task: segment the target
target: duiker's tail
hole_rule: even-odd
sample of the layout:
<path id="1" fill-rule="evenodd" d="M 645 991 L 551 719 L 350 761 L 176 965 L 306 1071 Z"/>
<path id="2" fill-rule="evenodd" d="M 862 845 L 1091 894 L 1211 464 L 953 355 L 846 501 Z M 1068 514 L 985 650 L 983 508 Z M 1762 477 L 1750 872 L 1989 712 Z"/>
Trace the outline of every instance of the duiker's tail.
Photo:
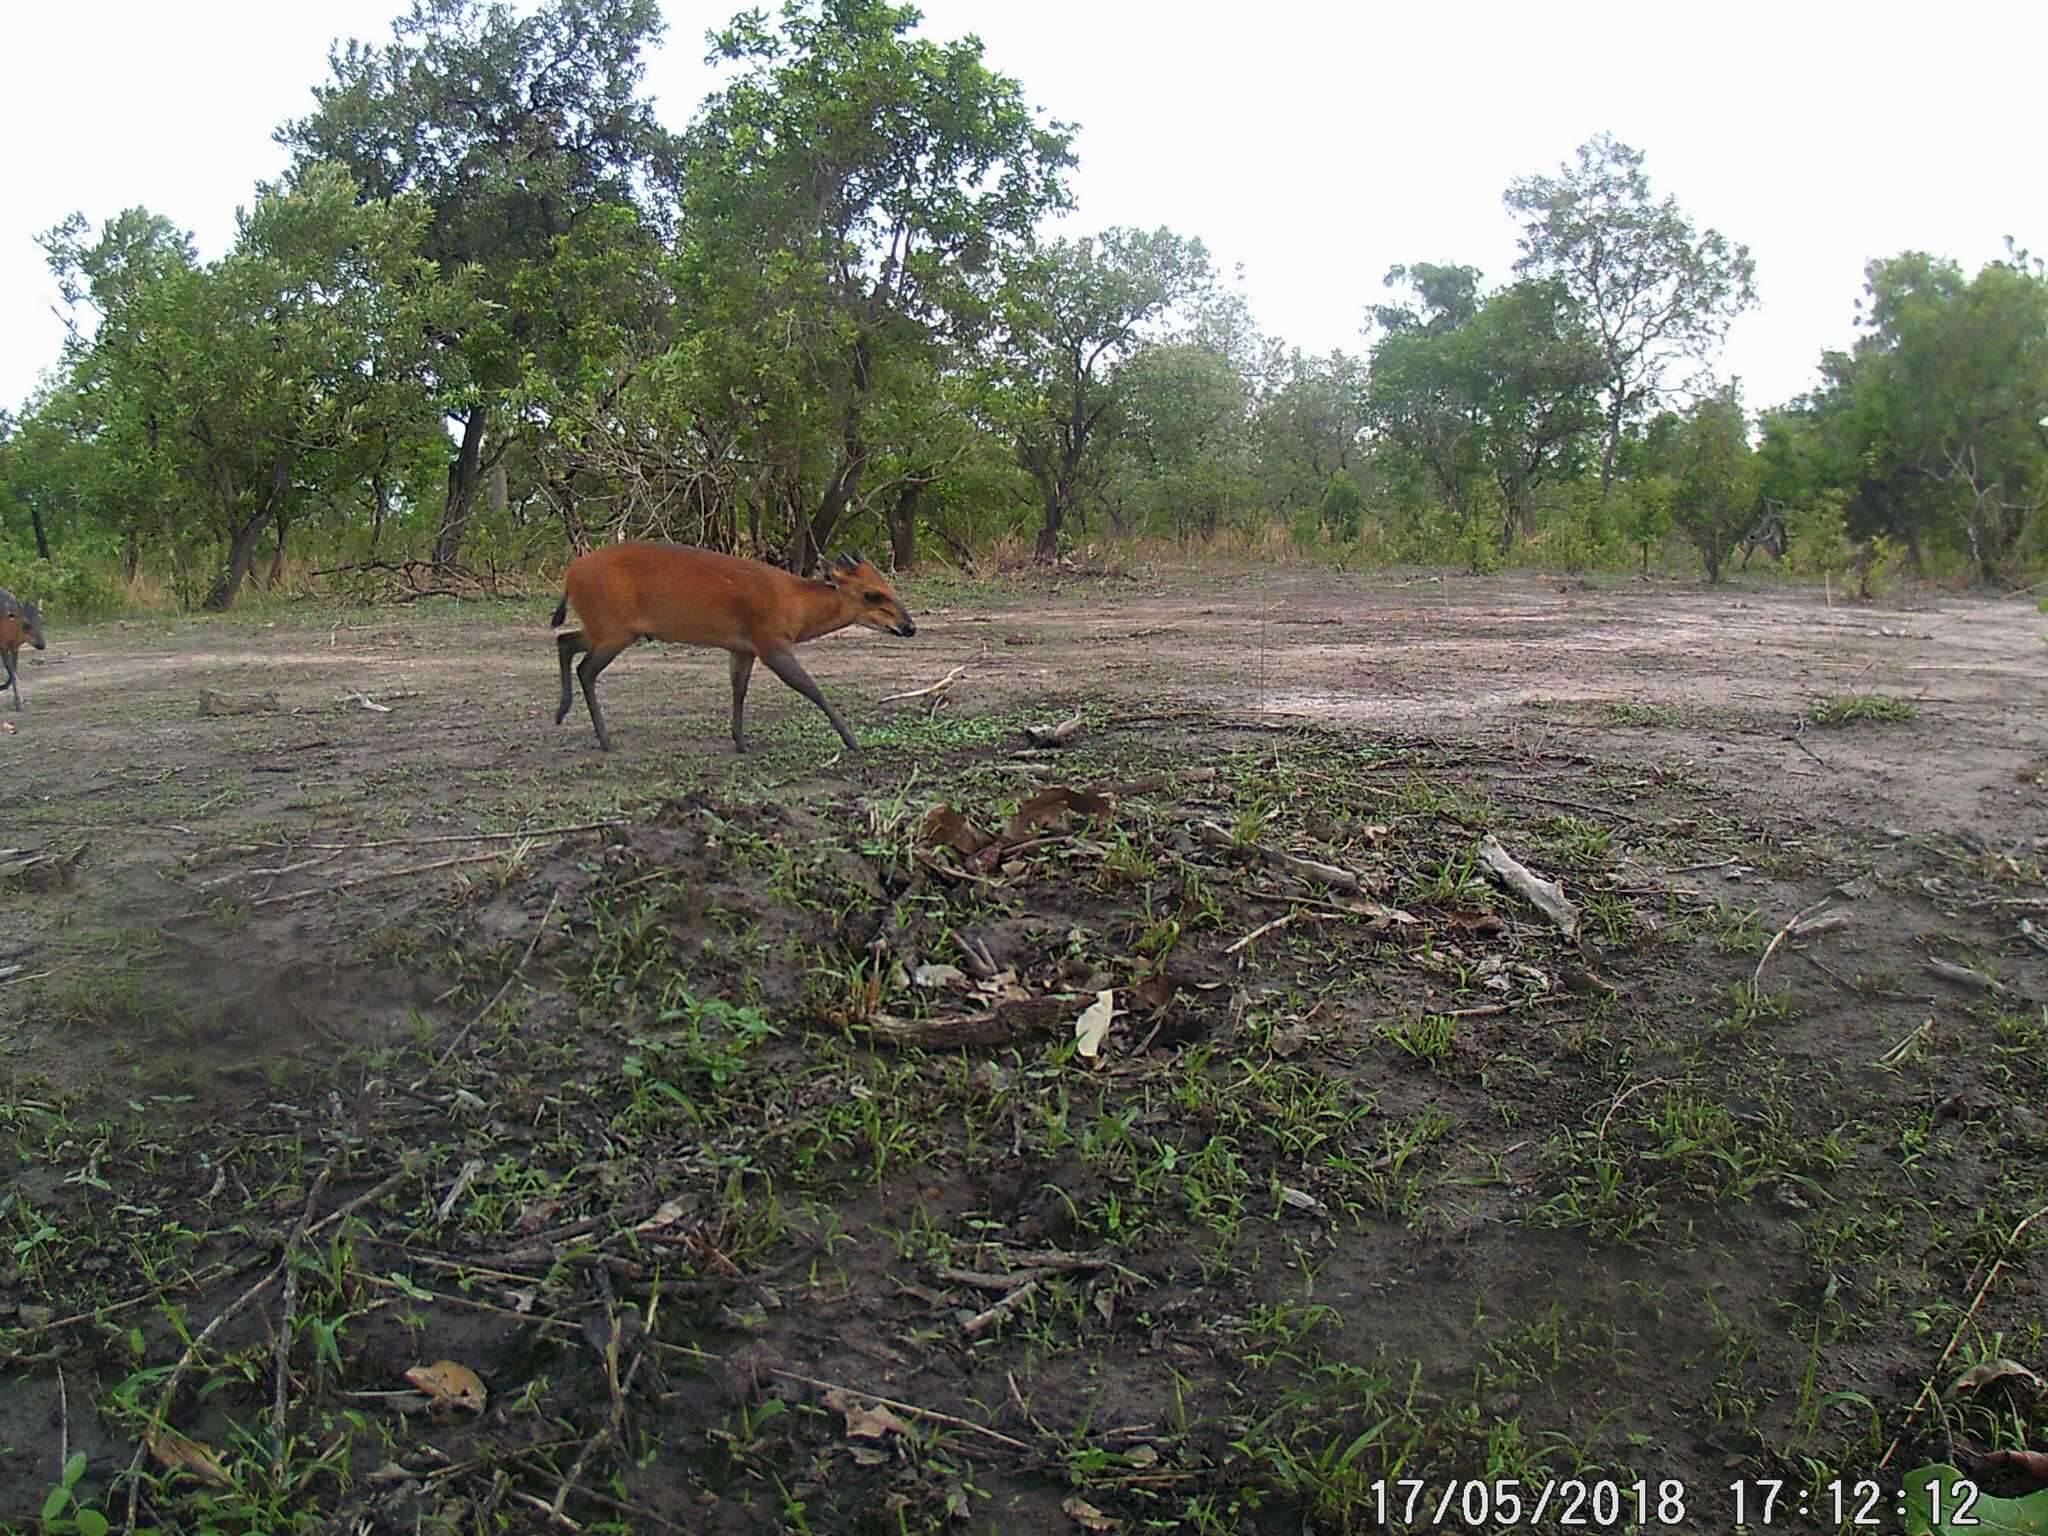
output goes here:
<path id="1" fill-rule="evenodd" d="M 558 628 L 565 622 L 569 602 L 566 592 L 551 618 L 551 627 Z"/>

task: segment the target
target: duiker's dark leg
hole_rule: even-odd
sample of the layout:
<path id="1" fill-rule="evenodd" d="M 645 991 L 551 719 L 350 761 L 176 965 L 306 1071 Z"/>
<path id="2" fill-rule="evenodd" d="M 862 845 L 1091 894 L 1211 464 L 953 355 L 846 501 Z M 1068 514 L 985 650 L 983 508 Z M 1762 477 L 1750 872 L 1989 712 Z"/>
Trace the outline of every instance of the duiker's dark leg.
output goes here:
<path id="1" fill-rule="evenodd" d="M 578 666 L 578 675 L 601 749 L 609 753 L 612 749 L 594 690 L 597 677 L 625 648 L 621 646 L 607 651 L 592 649 Z"/>
<path id="2" fill-rule="evenodd" d="M 790 652 L 763 654 L 760 659 L 789 686 L 812 702 L 823 711 L 848 748 L 857 755 L 863 751 L 844 720 L 824 696 L 814 681 Z"/>
<path id="3" fill-rule="evenodd" d="M 746 752 L 743 730 L 745 700 L 752 670 L 756 659 L 752 653 L 732 652 L 730 656 L 730 671 L 732 690 L 732 738 L 737 753 Z"/>
<path id="4" fill-rule="evenodd" d="M 571 665 L 576 656 L 590 649 L 589 643 L 581 630 L 558 635 L 558 652 L 560 665 L 561 699 L 556 718 L 558 726 L 562 723 L 572 706 Z"/>

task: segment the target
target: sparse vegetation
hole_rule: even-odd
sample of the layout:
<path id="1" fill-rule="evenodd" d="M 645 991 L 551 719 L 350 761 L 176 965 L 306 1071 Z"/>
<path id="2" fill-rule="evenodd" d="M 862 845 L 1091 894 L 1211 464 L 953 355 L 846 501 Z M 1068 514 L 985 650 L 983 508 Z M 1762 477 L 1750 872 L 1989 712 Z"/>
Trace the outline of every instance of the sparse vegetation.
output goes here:
<path id="1" fill-rule="evenodd" d="M 1918 1383 L 2044 1346 L 2030 1288 L 2048 1251 L 2023 1225 L 2048 1169 L 2012 1116 L 2040 1114 L 2041 1011 L 1977 988 L 1930 1008 L 1909 934 L 1924 889 L 1939 892 L 1941 948 L 2011 990 L 2034 984 L 1984 915 L 2043 891 L 2037 851 L 1885 840 L 1750 797 L 1703 767 L 1631 759 L 1634 733 L 1584 731 L 1564 754 L 1523 740 L 1508 772 L 1485 766 L 1486 739 L 1256 723 L 1161 699 L 1147 675 L 1080 699 L 998 675 L 934 718 L 847 703 L 872 758 L 865 783 L 830 764 L 834 738 L 801 700 L 763 700 L 754 755 L 723 751 L 722 669 L 649 656 L 614 673 L 642 722 L 611 760 L 545 725 L 550 659 L 529 622 L 421 609 L 207 630 L 210 678 L 298 645 L 286 711 L 220 720 L 133 706 L 119 667 L 192 642 L 151 636 L 37 697 L 80 746 L 17 777 L 11 843 L 67 834 L 82 760 L 122 840 L 93 839 L 63 898 L 18 905 L 34 967 L 0 991 L 10 1076 L 0 1126 L 21 1176 L 0 1205 L 5 1517 L 119 1525 L 132 1488 L 142 1523 L 296 1530 L 387 1516 L 424 1477 L 462 1518 L 553 1503 L 587 1529 L 661 1529 L 662 1511 L 719 1502 L 736 1529 L 1071 1525 L 1068 1499 L 1159 1531 L 1223 1531 L 1264 1519 L 1364 1530 L 1383 1476 L 1684 1478 L 1782 1476 L 1948 1454 Z M 1114 606 L 1025 588 L 972 616 L 1044 629 L 1031 663 L 1080 664 Z M 999 830 L 1051 785 L 1106 791 L 1107 816 L 1046 811 L 995 865 L 929 841 L 932 805 Z M 1578 903 L 1587 950 L 1488 879 L 1472 852 L 1485 828 Z M 397 637 L 422 651 L 388 717 L 363 710 L 341 683 Z M 477 1373 L 486 1410 L 405 1411 L 406 1372 L 444 1360 Z M 1785 922 L 1860 872 L 1854 964 Z M 1991 1449 L 2038 1442 L 2040 1413 L 1966 1410 L 1949 1429 Z M 108 895 L 158 860 L 182 886 L 143 923 Z M 1063 752 L 1023 751 L 1023 727 L 1076 713 L 1086 730 Z M 1091 1067 L 1073 1025 L 1102 990 L 1118 1009 Z M 986 1013 L 1000 1035 L 962 1048 L 913 1037 Z M 41 1432 L 63 1361 L 72 1459 Z M 1671 1413 L 1710 1428 L 1716 1450 L 1656 1435 Z M 847 648 L 872 697 L 899 661 Z M 1215 593 L 1191 582 L 1165 622 L 1186 626 Z M 1657 723 L 1676 732 L 1702 711 L 1677 687 Z M 1200 685 L 1233 700 L 1238 666 Z M 1870 751 L 1922 750 L 1887 731 Z"/>
<path id="2" fill-rule="evenodd" d="M 1890 695 L 1858 693 L 1846 693 L 1817 700 L 1808 712 L 1812 724 L 1828 727 L 1859 723 L 1901 723 L 1914 720 L 1918 714 L 1917 706 L 1910 700 Z"/>

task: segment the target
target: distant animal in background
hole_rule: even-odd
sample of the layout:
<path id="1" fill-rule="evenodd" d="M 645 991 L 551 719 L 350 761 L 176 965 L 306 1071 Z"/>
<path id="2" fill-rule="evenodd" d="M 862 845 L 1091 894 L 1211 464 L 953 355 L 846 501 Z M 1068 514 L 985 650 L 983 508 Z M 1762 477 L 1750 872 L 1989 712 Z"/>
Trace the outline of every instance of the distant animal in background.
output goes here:
<path id="1" fill-rule="evenodd" d="M 1760 549 L 1767 550 L 1775 560 L 1782 560 L 1787 552 L 1789 541 L 1787 526 L 1781 511 L 1775 506 L 1770 506 L 1740 541 L 1742 552 L 1741 568 L 1745 570 L 1751 557 Z"/>
<path id="2" fill-rule="evenodd" d="M 5 589 L 0 589 L 0 663 L 4 663 L 5 683 L 0 688 L 13 693 L 15 711 L 19 712 L 23 709 L 18 678 L 18 653 L 25 640 L 38 650 L 47 648 L 39 612 L 35 603 L 23 603 Z"/>
<path id="3" fill-rule="evenodd" d="M 862 751 L 848 726 L 793 655 L 794 646 L 857 623 L 906 638 L 917 629 L 894 590 L 875 567 L 859 555 L 835 559 L 824 581 L 804 578 L 761 562 L 676 544 L 633 542 L 602 547 L 571 562 L 564 576 L 566 592 L 551 621 L 559 629 L 572 607 L 583 627 L 557 636 L 561 686 L 558 726 L 572 708 L 571 663 L 581 654 L 576 672 L 602 750 L 612 749 L 595 693 L 596 678 L 624 648 L 641 639 L 728 650 L 731 659 L 732 737 L 736 751 L 744 752 L 744 703 L 756 659 L 822 710 L 852 753 Z"/>

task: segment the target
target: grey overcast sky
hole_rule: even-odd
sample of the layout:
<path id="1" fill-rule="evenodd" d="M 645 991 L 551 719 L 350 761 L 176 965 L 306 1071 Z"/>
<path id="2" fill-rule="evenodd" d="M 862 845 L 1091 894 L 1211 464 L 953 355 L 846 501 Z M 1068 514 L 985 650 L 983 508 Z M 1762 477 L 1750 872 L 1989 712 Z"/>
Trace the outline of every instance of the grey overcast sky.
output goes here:
<path id="1" fill-rule="evenodd" d="M 1046 114 L 1080 125 L 1074 234 L 1113 224 L 1163 225 L 1203 238 L 1226 273 L 1237 264 L 1261 328 L 1307 350 L 1360 349 L 1362 317 L 1393 264 L 1455 260 L 1507 279 L 1518 233 L 1499 199 L 1511 177 L 1554 169 L 1601 129 L 1646 152 L 1653 187 L 1754 252 L 1762 305 L 1736 326 L 1717 370 L 1740 376 L 1753 409 L 1808 389 L 1821 348 L 1847 346 L 1866 260 L 1921 248 L 1975 267 L 2001 253 L 2003 236 L 2048 248 L 2048 200 L 2039 109 L 2048 9 L 2040 0 L 1922 5 L 1805 3 L 1347 5 L 1290 0 L 1231 7 L 1152 0 L 925 0 L 925 31 L 936 37 L 979 34 L 991 66 L 1017 78 Z M 32 239 L 74 209 L 96 223 L 140 203 L 194 232 L 203 257 L 221 254 L 255 182 L 282 169 L 272 128 L 306 109 L 337 34 L 383 41 L 404 1 L 82 0 L 74 6 L 11 4 L 0 25 L 0 406 L 22 402 L 60 347 L 54 288 Z M 665 122 L 680 128 L 710 86 L 703 37 L 738 1 L 665 0 L 669 32 L 647 75 Z"/>

